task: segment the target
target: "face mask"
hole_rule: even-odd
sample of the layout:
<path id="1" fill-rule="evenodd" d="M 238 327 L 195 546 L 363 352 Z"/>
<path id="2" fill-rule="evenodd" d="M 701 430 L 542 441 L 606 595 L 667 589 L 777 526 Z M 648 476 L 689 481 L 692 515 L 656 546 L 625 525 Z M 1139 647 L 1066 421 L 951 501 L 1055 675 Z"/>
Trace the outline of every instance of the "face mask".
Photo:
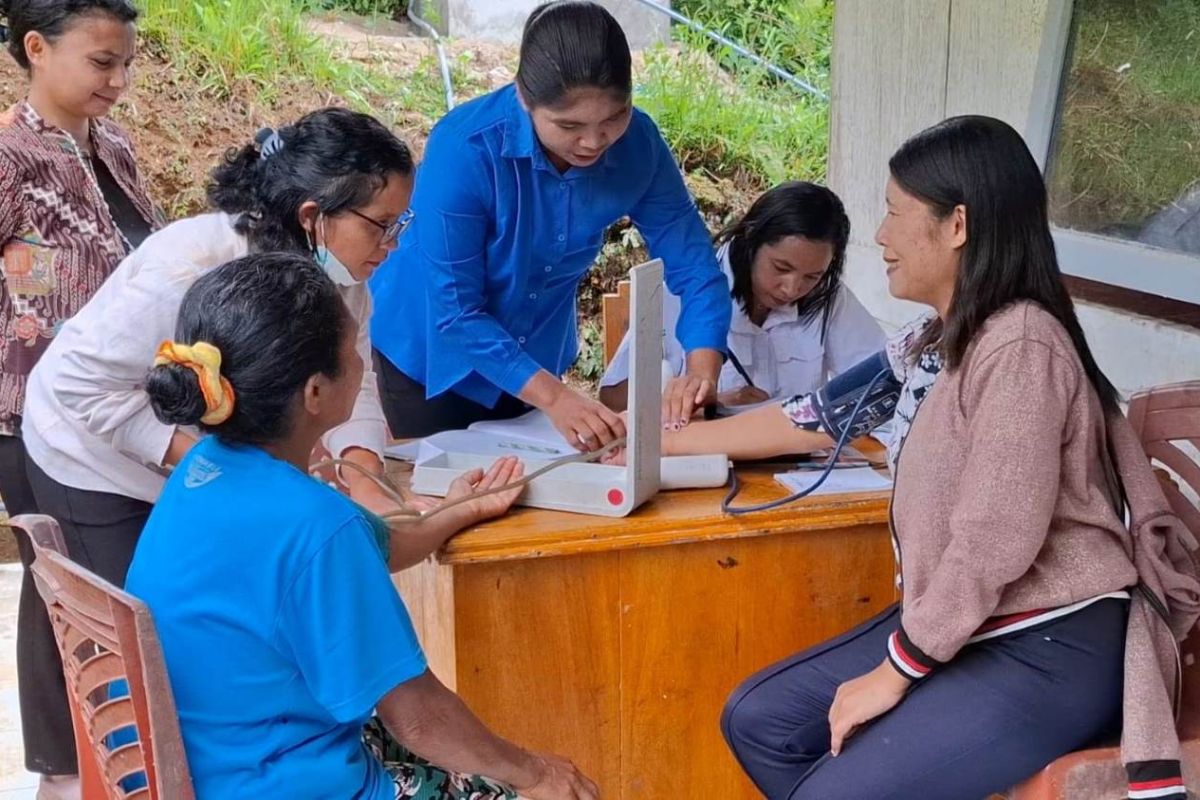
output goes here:
<path id="1" fill-rule="evenodd" d="M 315 247 L 314 260 L 326 273 L 337 286 L 348 287 L 361 283 L 337 257 L 323 244 Z M 325 221 L 323 215 L 320 219 L 321 233 L 321 240 L 325 241 Z"/>

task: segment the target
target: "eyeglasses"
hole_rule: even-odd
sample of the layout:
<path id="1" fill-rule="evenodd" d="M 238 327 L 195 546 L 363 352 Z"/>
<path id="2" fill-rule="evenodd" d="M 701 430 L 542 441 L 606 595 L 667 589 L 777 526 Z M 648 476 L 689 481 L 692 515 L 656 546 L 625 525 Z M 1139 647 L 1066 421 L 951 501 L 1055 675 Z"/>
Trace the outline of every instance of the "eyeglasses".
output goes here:
<path id="1" fill-rule="evenodd" d="M 385 225 L 353 209 L 348 209 L 350 213 L 366 221 L 382 231 L 380 242 L 396 241 L 406 231 L 413 221 L 415 214 L 411 209 L 406 210 L 397 220 L 389 225 Z"/>

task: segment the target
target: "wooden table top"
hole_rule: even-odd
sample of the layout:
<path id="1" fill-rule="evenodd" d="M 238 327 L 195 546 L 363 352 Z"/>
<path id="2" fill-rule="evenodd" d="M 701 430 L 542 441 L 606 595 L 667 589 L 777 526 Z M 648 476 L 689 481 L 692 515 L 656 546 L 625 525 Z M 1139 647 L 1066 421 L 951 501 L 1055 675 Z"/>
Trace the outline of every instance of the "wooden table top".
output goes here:
<path id="1" fill-rule="evenodd" d="M 728 488 L 663 491 L 625 518 L 612 518 L 517 506 L 503 517 L 465 530 L 451 539 L 437 557 L 442 564 L 456 564 L 589 553 L 723 539 L 751 537 L 806 530 L 821 530 L 887 522 L 890 491 L 881 491 L 810 497 L 771 511 L 735 516 L 721 514 L 720 505 Z M 742 489 L 734 503 L 735 507 L 767 502 L 786 496 L 786 491 L 772 476 L 788 468 L 782 464 L 740 466 L 736 469 Z M 411 466 L 392 463 L 390 472 L 402 479 Z"/>

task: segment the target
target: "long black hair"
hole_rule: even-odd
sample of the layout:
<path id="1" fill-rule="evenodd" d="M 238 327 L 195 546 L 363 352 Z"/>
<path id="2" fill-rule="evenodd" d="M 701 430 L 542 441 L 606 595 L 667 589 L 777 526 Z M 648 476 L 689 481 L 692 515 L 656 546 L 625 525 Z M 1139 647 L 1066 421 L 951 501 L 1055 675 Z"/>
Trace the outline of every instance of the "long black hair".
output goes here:
<path id="1" fill-rule="evenodd" d="M 791 236 L 830 243 L 834 257 L 824 275 L 808 294 L 796 301 L 799 319 L 806 320 L 822 315 L 821 336 L 824 338 L 832 309 L 840 288 L 850 230 L 850 222 L 839 197 L 831 189 L 808 182 L 790 181 L 774 187 L 759 197 L 744 216 L 719 232 L 714 238 L 716 245 L 728 243 L 730 264 L 733 280 L 731 294 L 746 314 L 750 314 L 753 299 L 752 268 L 759 249 Z"/>
<path id="2" fill-rule="evenodd" d="M 1063 325 L 1071 339 L 1087 375 L 1107 413 L 1118 410 L 1119 393 L 1098 366 L 1090 350 L 1060 272 L 1048 220 L 1046 188 L 1040 170 L 1020 135 L 1005 122 L 985 116 L 952 117 L 919 133 L 904 143 L 889 161 L 890 174 L 903 189 L 929 206 L 937 217 L 944 219 L 960 205 L 966 208 L 967 237 L 948 314 L 914 344 L 915 352 L 936 343 L 950 368 L 960 366 L 973 339 L 990 316 L 1016 300 L 1035 301 Z"/>
<path id="3" fill-rule="evenodd" d="M 65 33 L 69 26 L 82 17 L 88 15 L 108 16 L 120 22 L 133 23 L 138 17 L 138 9 L 128 0 L 0 0 L 0 25 L 0 43 L 5 43 L 13 59 L 26 71 L 31 67 L 23 40 L 29 32 L 36 32 L 52 43 Z"/>
<path id="4" fill-rule="evenodd" d="M 235 228 L 249 239 L 254 251 L 310 251 L 309 240 L 299 220 L 299 209 L 305 202 L 314 201 L 327 216 L 367 205 L 391 175 L 411 176 L 414 164 L 409 147 L 372 116 L 340 108 L 325 108 L 310 113 L 276 131 L 268 129 L 259 132 L 254 143 L 227 151 L 221 164 L 214 169 L 206 192 L 211 206 L 236 217 Z"/>
<path id="5" fill-rule="evenodd" d="M 590 87 L 608 90 L 623 100 L 628 100 L 632 93 L 631 54 L 625 34 L 617 21 L 607 9 L 590 0 L 555 0 L 537 7 L 526 20 L 521 41 L 516 82 L 527 105 L 531 108 L 557 105 L 571 89 L 582 87 Z"/>
<path id="6" fill-rule="evenodd" d="M 152 367 L 144 385 L 157 419 L 169 425 L 196 425 L 230 443 L 264 445 L 278 441 L 289 433 L 299 394 L 311 376 L 321 374 L 334 378 L 341 374 L 341 342 L 353 323 L 334 283 L 311 259 L 296 253 L 255 253 L 227 263 L 198 279 L 187 291 L 181 304 L 174 341 L 191 345 L 203 340 L 221 351 L 221 376 L 231 384 L 235 397 L 232 415 L 225 422 L 211 426 L 199 422 L 208 409 L 195 372 L 189 367 L 173 363 Z"/>

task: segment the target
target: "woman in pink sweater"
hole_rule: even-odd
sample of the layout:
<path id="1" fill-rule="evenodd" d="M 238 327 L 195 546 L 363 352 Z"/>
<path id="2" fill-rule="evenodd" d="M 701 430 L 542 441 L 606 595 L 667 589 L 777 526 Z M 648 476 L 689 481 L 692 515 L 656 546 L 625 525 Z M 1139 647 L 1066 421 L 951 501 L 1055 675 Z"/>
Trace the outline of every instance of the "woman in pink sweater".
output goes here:
<path id="1" fill-rule="evenodd" d="M 1114 480 L 1111 434 L 1124 435 L 1116 390 L 1096 365 L 1059 273 L 1047 219 L 1045 186 L 1037 166 L 1017 132 L 997 119 L 959 116 L 935 126 L 907 141 L 890 161 L 886 216 L 877 233 L 892 296 L 928 305 L 935 313 L 903 332 L 879 361 L 902 387 L 895 415 L 893 533 L 904 600 L 856 629 L 755 674 L 733 693 L 721 724 L 734 755 L 769 799 L 981 798 L 1010 787 L 1056 758 L 1120 732 L 1126 676 L 1126 631 L 1143 619 L 1139 600 L 1131 617 L 1130 590 L 1140 581 L 1130 531 L 1122 521 L 1120 485 Z M 695 423 L 675 439 L 676 450 L 704 450 L 703 439 L 717 434 L 753 455 L 815 448 L 829 442 L 811 398 L 801 399 L 722 423 Z M 1183 784 L 1168 746 L 1163 756 L 1130 764 L 1131 797 L 1184 798 Z M 1150 722 L 1171 725 L 1169 710 Z"/>

